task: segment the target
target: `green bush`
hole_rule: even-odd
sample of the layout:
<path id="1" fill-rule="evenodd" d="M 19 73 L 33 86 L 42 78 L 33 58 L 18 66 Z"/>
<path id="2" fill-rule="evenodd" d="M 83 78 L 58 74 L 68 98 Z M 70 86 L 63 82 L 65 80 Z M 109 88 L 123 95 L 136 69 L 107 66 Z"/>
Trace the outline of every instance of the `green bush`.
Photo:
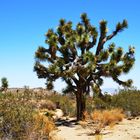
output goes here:
<path id="1" fill-rule="evenodd" d="M 91 97 L 87 97 L 86 100 L 86 111 L 89 113 L 93 112 L 93 111 L 95 108 L 95 100 Z"/>
<path id="2" fill-rule="evenodd" d="M 112 96 L 111 105 L 115 107 L 119 107 L 125 110 L 126 111 L 130 111 L 132 116 L 135 116 L 140 115 L 140 91 L 138 90 L 121 90 L 119 93 Z"/>
<path id="3" fill-rule="evenodd" d="M 121 90 L 116 94 L 108 95 L 110 94 L 105 94 L 103 98 L 102 99 L 98 97 L 93 98 L 93 99 L 95 106 L 96 109 L 106 109 L 117 108 L 121 108 L 125 111 L 127 112 L 129 111 L 133 117 L 134 116 L 140 115 L 140 91 L 138 90 L 130 90 L 124 89 L 126 90 Z"/>
<path id="4" fill-rule="evenodd" d="M 56 94 L 52 94 L 52 95 L 47 97 L 48 99 L 55 103 L 56 103 L 56 107 L 57 107 L 63 110 L 65 116 L 66 115 L 71 116 L 75 116 L 76 112 L 76 104 L 75 99 L 71 99 L 73 98 L 67 95 Z"/>

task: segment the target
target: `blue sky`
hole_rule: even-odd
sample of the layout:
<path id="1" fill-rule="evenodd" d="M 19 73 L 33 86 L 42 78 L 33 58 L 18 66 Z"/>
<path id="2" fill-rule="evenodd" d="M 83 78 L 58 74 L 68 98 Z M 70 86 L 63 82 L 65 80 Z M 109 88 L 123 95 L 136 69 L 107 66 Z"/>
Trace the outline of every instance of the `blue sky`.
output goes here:
<path id="1" fill-rule="evenodd" d="M 140 45 L 140 35 L 139 37 L 140 29 L 140 17 L 139 19 L 140 11 L 140 0 L 132 0 L 105 0 L 107 1 L 99 0 L 69 0 L 71 1 L 63 0 L 0 0 L 0 78 L 7 77 L 9 82 L 9 87 L 23 87 L 24 85 L 28 85 L 31 87 L 44 87 L 45 80 L 37 78 L 36 73 L 33 72 L 34 60 L 34 54 L 37 49 L 39 45 L 44 45 L 45 38 L 44 34 L 46 33 L 49 28 L 56 28 L 58 24 L 59 18 L 64 18 L 67 20 L 71 20 L 75 24 L 80 21 L 80 13 L 86 12 L 94 25 L 98 28 L 100 20 L 104 19 L 108 21 L 108 27 L 110 32 L 113 30 L 117 22 L 127 18 L 129 24 L 129 28 L 124 31 L 117 36 L 111 41 L 115 42 L 118 46 L 122 46 L 126 51 L 129 45 L 134 45 L 136 49 L 136 62 L 134 67 L 129 74 L 121 77 L 123 79 L 132 78 L 134 82 L 134 86 L 140 89 L 140 80 L 139 76 L 140 64 L 140 53 L 139 49 Z M 103 88 L 118 88 L 118 85 L 114 83 L 110 80 L 106 79 Z M 63 84 L 59 81 L 55 85 L 56 89 L 60 91 Z"/>

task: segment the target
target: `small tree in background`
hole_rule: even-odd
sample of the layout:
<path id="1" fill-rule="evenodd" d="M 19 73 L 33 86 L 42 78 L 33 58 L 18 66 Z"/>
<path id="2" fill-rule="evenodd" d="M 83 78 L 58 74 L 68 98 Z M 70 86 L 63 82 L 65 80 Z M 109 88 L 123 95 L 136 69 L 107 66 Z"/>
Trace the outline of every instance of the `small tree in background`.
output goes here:
<path id="1" fill-rule="evenodd" d="M 120 85 L 129 87 L 132 83 L 132 80 L 123 81 L 118 78 L 123 73 L 128 73 L 132 67 L 135 61 L 134 56 L 134 47 L 129 47 L 129 51 L 125 53 L 123 52 L 123 48 L 119 47 L 117 48 L 115 44 L 111 43 L 108 47 L 104 47 L 105 43 L 110 40 L 120 32 L 127 28 L 127 21 L 125 20 L 121 23 L 119 22 L 116 26 L 115 30 L 111 34 L 107 34 L 108 31 L 107 26 L 107 21 L 103 20 L 100 23 L 99 34 L 99 38 L 97 28 L 91 25 L 90 21 L 85 13 L 81 15 L 81 22 L 76 25 L 76 28 L 74 28 L 71 21 L 66 22 L 64 19 L 61 19 L 58 27 L 56 31 L 49 29 L 45 36 L 47 37 L 45 41 L 47 45 L 48 44 L 46 48 L 41 46 L 40 45 L 38 49 L 35 54 L 35 58 L 36 62 L 35 63 L 34 70 L 37 74 L 38 78 L 45 78 L 47 81 L 47 89 L 53 89 L 53 83 L 56 79 L 61 78 L 66 82 L 67 86 L 64 92 L 71 92 L 75 93 L 76 97 L 77 105 L 77 120 L 83 119 L 83 113 L 85 110 L 85 103 L 86 95 L 89 94 L 91 89 L 92 89 L 94 93 L 99 94 L 97 95 L 102 96 L 100 87 L 103 83 L 103 77 L 110 77 L 116 82 Z"/>
<path id="2" fill-rule="evenodd" d="M 6 91 L 8 87 L 8 81 L 6 77 L 3 77 L 1 80 L 1 89 L 2 91 Z"/>

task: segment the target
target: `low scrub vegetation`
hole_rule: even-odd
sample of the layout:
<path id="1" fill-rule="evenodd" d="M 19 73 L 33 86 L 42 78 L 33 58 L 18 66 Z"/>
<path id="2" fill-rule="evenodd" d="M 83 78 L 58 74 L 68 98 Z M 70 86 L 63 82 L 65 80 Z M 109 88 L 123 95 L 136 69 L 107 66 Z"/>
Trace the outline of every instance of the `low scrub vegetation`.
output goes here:
<path id="1" fill-rule="evenodd" d="M 129 112 L 129 115 L 133 116 L 137 116 L 140 115 L 140 91 L 138 90 L 120 90 L 118 93 L 110 95 L 109 94 L 105 94 L 103 98 L 102 99 L 97 97 L 93 98 L 95 105 L 95 109 L 105 109 L 118 108 L 122 108 L 125 112 L 127 116 L 128 113 L 126 112 Z"/>
<path id="2" fill-rule="evenodd" d="M 119 93 L 113 96 L 112 97 L 111 102 L 111 106 L 118 107 L 119 107 L 126 111 L 127 112 L 129 111 L 132 116 L 136 116 L 140 115 L 140 91 L 138 90 L 121 90 Z"/>
<path id="3" fill-rule="evenodd" d="M 28 140 L 39 139 L 44 139 L 42 138 L 50 139 L 49 135 L 52 130 L 54 130 L 55 126 L 52 120 L 51 120 L 47 117 L 44 115 L 39 114 L 38 109 L 34 107 L 34 105 L 29 101 L 31 101 L 31 97 L 25 93 L 21 94 L 15 94 L 8 93 L 4 94 L 1 94 L 0 97 L 0 139 L 20 140 L 24 140 L 30 139 Z"/>
<path id="4" fill-rule="evenodd" d="M 27 139 L 31 140 L 36 139 L 51 139 L 50 134 L 55 128 L 54 122 L 53 122 L 52 118 L 56 109 L 59 108 L 63 111 L 65 116 L 74 117 L 76 116 L 76 106 L 75 97 L 68 95 L 63 95 L 55 93 L 44 94 L 43 92 L 39 93 L 34 92 L 26 88 L 23 92 L 7 93 L 0 93 L 0 139 L 8 139 L 13 140 L 11 139 L 22 140 Z M 120 121 L 125 117 L 123 113 L 129 112 L 133 116 L 140 115 L 140 91 L 136 90 L 120 90 L 119 93 L 111 95 L 105 94 L 103 98 L 93 97 L 87 97 L 86 104 L 87 108 L 85 113 L 84 111 L 84 115 L 85 121 L 84 119 L 83 127 L 88 125 L 95 134 L 100 134 L 103 128 L 108 125 L 111 126 L 115 125 L 116 123 Z M 86 123 L 89 121 L 91 123 Z"/>
<path id="5" fill-rule="evenodd" d="M 51 96 L 47 96 L 48 99 L 52 101 L 52 102 L 56 104 L 56 107 L 62 109 L 64 113 L 64 115 L 72 117 L 76 115 L 76 103 L 74 98 L 73 100 L 74 97 L 67 95 L 53 94 Z"/>

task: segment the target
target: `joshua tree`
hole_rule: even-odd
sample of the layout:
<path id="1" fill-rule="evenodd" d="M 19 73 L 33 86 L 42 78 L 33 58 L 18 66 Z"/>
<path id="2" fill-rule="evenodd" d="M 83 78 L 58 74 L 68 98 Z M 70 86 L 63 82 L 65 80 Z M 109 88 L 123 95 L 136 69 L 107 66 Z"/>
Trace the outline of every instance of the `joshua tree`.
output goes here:
<path id="1" fill-rule="evenodd" d="M 47 37 L 45 41 L 47 45 L 48 44 L 46 48 L 41 46 L 40 45 L 38 49 L 35 54 L 35 63 L 34 70 L 37 74 L 38 78 L 44 78 L 47 80 L 46 84 L 48 89 L 53 89 L 53 83 L 56 79 L 61 78 L 66 82 L 67 86 L 64 92 L 72 92 L 76 95 L 77 109 L 77 120 L 82 119 L 85 108 L 85 103 L 86 95 L 90 93 L 90 90 L 94 90 L 92 91 L 100 96 L 102 96 L 100 87 L 103 83 L 103 77 L 110 77 L 116 82 L 120 85 L 125 86 L 131 86 L 132 80 L 123 81 L 118 78 L 123 73 L 128 73 L 132 67 L 135 61 L 134 56 L 134 47 L 129 47 L 128 52 L 124 53 L 122 47 L 116 47 L 115 43 L 111 43 L 107 48 L 104 44 L 110 40 L 123 30 L 128 27 L 127 21 L 123 19 L 123 22 L 118 22 L 115 29 L 111 34 L 107 34 L 108 31 L 107 26 L 107 21 L 104 20 L 100 21 L 99 36 L 98 38 L 98 33 L 97 28 L 91 25 L 90 21 L 85 13 L 81 15 L 81 22 L 77 24 L 75 28 L 72 25 L 71 21 L 67 22 L 63 19 L 61 19 L 58 27 L 56 31 L 49 29 L 45 36 Z"/>
<path id="2" fill-rule="evenodd" d="M 3 77 L 1 80 L 1 85 L 2 83 L 1 88 L 1 90 L 4 91 L 6 91 L 8 87 L 8 81 L 6 77 Z"/>

